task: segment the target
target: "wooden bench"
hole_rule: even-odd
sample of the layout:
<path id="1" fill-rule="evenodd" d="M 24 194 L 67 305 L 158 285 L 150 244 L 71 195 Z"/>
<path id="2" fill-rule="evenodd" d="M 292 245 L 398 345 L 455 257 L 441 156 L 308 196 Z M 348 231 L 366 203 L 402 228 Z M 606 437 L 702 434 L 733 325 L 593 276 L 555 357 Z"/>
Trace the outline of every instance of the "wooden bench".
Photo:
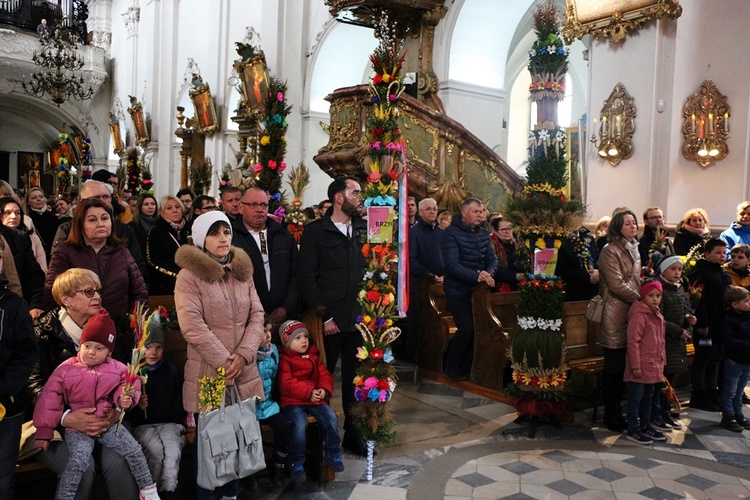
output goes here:
<path id="1" fill-rule="evenodd" d="M 434 275 L 426 274 L 419 279 L 416 285 L 415 297 L 417 309 L 417 335 L 416 362 L 419 367 L 433 372 L 442 373 L 444 357 L 450 340 L 457 330 L 447 303 L 442 284 L 433 284 Z"/>

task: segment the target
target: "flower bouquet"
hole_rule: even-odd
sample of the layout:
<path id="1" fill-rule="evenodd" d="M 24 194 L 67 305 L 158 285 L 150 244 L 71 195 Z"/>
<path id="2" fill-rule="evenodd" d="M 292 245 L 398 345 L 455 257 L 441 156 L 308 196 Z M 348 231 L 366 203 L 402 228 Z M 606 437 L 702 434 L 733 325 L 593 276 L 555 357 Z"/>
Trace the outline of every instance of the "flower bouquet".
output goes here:
<path id="1" fill-rule="evenodd" d="M 198 406 L 201 413 L 204 414 L 219 408 L 220 407 L 226 385 L 226 374 L 224 366 L 216 369 L 218 377 L 203 377 L 198 380 L 199 384 Z"/>
<path id="2" fill-rule="evenodd" d="M 130 326 L 134 331 L 135 345 L 131 352 L 131 359 L 127 366 L 125 377 L 126 384 L 121 394 L 131 396 L 135 394 L 135 388 L 137 383 L 146 384 L 147 380 L 145 357 L 146 347 L 149 341 L 149 326 L 153 323 L 160 324 L 162 313 L 161 307 L 149 315 L 147 307 L 141 302 L 137 302 L 132 313 Z M 120 415 L 116 430 L 117 434 L 125 413 L 123 410 Z"/>

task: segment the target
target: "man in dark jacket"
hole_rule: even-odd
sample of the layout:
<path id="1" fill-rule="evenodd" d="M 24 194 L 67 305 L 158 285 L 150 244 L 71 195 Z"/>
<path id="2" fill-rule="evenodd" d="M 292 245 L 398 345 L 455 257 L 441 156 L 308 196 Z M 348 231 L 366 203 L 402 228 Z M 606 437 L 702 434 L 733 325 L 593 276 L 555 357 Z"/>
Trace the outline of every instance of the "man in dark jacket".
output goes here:
<path id="1" fill-rule="evenodd" d="M 233 235 L 232 244 L 246 251 L 250 257 L 253 265 L 253 278 L 257 292 L 264 309 L 272 318 L 274 323 L 279 324 L 296 315 L 299 298 L 297 285 L 298 251 L 294 237 L 279 224 L 268 217 L 268 197 L 264 190 L 256 188 L 247 188 L 241 198 L 241 217 L 233 223 Z"/>
<path id="2" fill-rule="evenodd" d="M 471 295 L 473 287 L 480 282 L 485 282 L 491 287 L 495 286 L 494 277 L 497 267 L 497 258 L 491 243 L 489 231 L 481 227 L 484 215 L 482 203 L 478 198 L 467 198 L 462 204 L 461 213 L 454 215 L 452 224 L 445 231 L 441 247 L 445 272 L 444 289 L 448 306 L 453 315 L 457 330 L 448 347 L 444 369 L 444 373 L 455 380 L 465 380 L 469 377 L 473 357 L 474 327 L 471 304 Z"/>
<path id="3" fill-rule="evenodd" d="M 665 220 L 662 210 L 657 206 L 652 206 L 645 209 L 643 213 L 644 230 L 639 239 L 639 251 L 641 258 L 641 263 L 644 268 L 648 265 L 652 245 L 653 245 L 658 231 L 663 230 L 666 234 L 666 238 L 658 251 L 664 256 L 673 255 L 675 254 L 674 248 L 667 231 L 664 226 Z"/>
<path id="4" fill-rule="evenodd" d="M 146 278 L 146 266 L 134 231 L 131 227 L 116 220 L 114 222 L 114 231 L 117 237 L 124 240 L 126 246 L 130 252 L 142 275 Z M 80 193 L 80 199 L 97 198 L 111 209 L 113 209 L 112 202 L 113 198 L 111 186 L 99 181 L 89 180 L 83 184 Z M 72 221 L 61 223 L 55 235 L 52 253 L 55 252 L 60 242 L 67 240 L 72 223 Z"/>
<path id="5" fill-rule="evenodd" d="M 417 347 L 417 322 L 418 316 L 416 296 L 417 281 L 424 275 L 429 274 L 433 276 L 433 283 L 443 284 L 443 260 L 440 248 L 444 231 L 437 225 L 437 218 L 438 210 L 436 201 L 431 198 L 425 198 L 419 202 L 419 217 L 415 225 L 410 228 L 409 236 L 410 295 L 408 317 L 408 329 L 402 333 L 399 357 L 408 361 L 413 360 Z"/>
<path id="6" fill-rule="evenodd" d="M 355 327 L 361 311 L 357 298 L 365 268 L 365 260 L 361 251 L 362 243 L 361 239 L 367 228 L 362 216 L 364 211 L 359 182 L 353 178 L 337 178 L 329 185 L 328 196 L 333 205 L 327 214 L 307 225 L 301 239 L 299 263 L 299 283 L 302 294 L 308 306 L 325 308 L 324 337 L 327 369 L 333 374 L 340 354 L 342 361 L 342 381 L 341 390 L 345 417 L 343 447 L 356 454 L 366 456 L 366 445 L 360 434 L 354 427 L 350 411 L 354 401 L 354 387 L 353 382 L 357 365 L 356 352 L 362 341 Z"/>
<path id="7" fill-rule="evenodd" d="M 0 419 L 0 498 L 14 498 L 14 473 L 17 460 L 26 400 L 23 390 L 38 358 L 38 347 L 27 307 L 22 299 L 8 289 L 8 282 L 4 275 L 0 273 L 0 405 L 5 414 Z M 0 252 L 0 267 L 3 260 Z M 0 250 L 5 246 L 0 242 Z"/>

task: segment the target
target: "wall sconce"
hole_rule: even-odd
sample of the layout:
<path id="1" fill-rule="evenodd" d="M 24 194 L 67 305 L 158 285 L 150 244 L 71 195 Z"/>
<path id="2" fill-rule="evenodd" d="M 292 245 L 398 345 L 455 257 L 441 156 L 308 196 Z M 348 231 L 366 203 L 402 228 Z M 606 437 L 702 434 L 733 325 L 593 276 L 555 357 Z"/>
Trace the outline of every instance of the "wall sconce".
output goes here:
<path id="1" fill-rule="evenodd" d="M 711 80 L 707 79 L 693 95 L 689 97 L 683 108 L 683 120 L 682 131 L 685 141 L 682 147 L 682 155 L 689 160 L 694 160 L 704 168 L 726 157 L 728 153 L 728 148 L 726 141 L 729 136 L 729 118 L 731 110 L 728 105 L 726 96 L 722 95 Z"/>
<path id="2" fill-rule="evenodd" d="M 622 83 L 618 83 L 602 107 L 599 120 L 594 119 L 594 126 L 598 123 L 598 138 L 596 133 L 592 134 L 591 141 L 596 148 L 600 157 L 607 160 L 612 166 L 616 166 L 623 160 L 631 157 L 633 152 L 632 139 L 635 128 L 634 119 L 636 115 L 636 109 L 634 105 L 634 100 L 628 93 Z"/>

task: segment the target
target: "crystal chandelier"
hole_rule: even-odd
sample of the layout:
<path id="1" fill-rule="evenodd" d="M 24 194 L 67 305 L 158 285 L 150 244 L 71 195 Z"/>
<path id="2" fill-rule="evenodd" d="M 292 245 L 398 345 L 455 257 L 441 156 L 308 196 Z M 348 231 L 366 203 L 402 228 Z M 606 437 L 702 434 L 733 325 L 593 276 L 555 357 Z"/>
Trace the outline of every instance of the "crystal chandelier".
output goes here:
<path id="1" fill-rule="evenodd" d="M 45 94 L 49 94 L 58 107 L 70 97 L 80 101 L 90 99 L 95 91 L 90 83 L 87 88 L 83 77 L 75 74 L 84 66 L 83 60 L 78 56 L 75 39 L 67 29 L 56 28 L 53 36 L 43 35 L 40 39 L 42 49 L 40 53 L 35 52 L 32 58 L 33 62 L 43 69 L 31 75 L 31 79 L 22 81 L 22 87 L 27 94 L 42 98 Z"/>

